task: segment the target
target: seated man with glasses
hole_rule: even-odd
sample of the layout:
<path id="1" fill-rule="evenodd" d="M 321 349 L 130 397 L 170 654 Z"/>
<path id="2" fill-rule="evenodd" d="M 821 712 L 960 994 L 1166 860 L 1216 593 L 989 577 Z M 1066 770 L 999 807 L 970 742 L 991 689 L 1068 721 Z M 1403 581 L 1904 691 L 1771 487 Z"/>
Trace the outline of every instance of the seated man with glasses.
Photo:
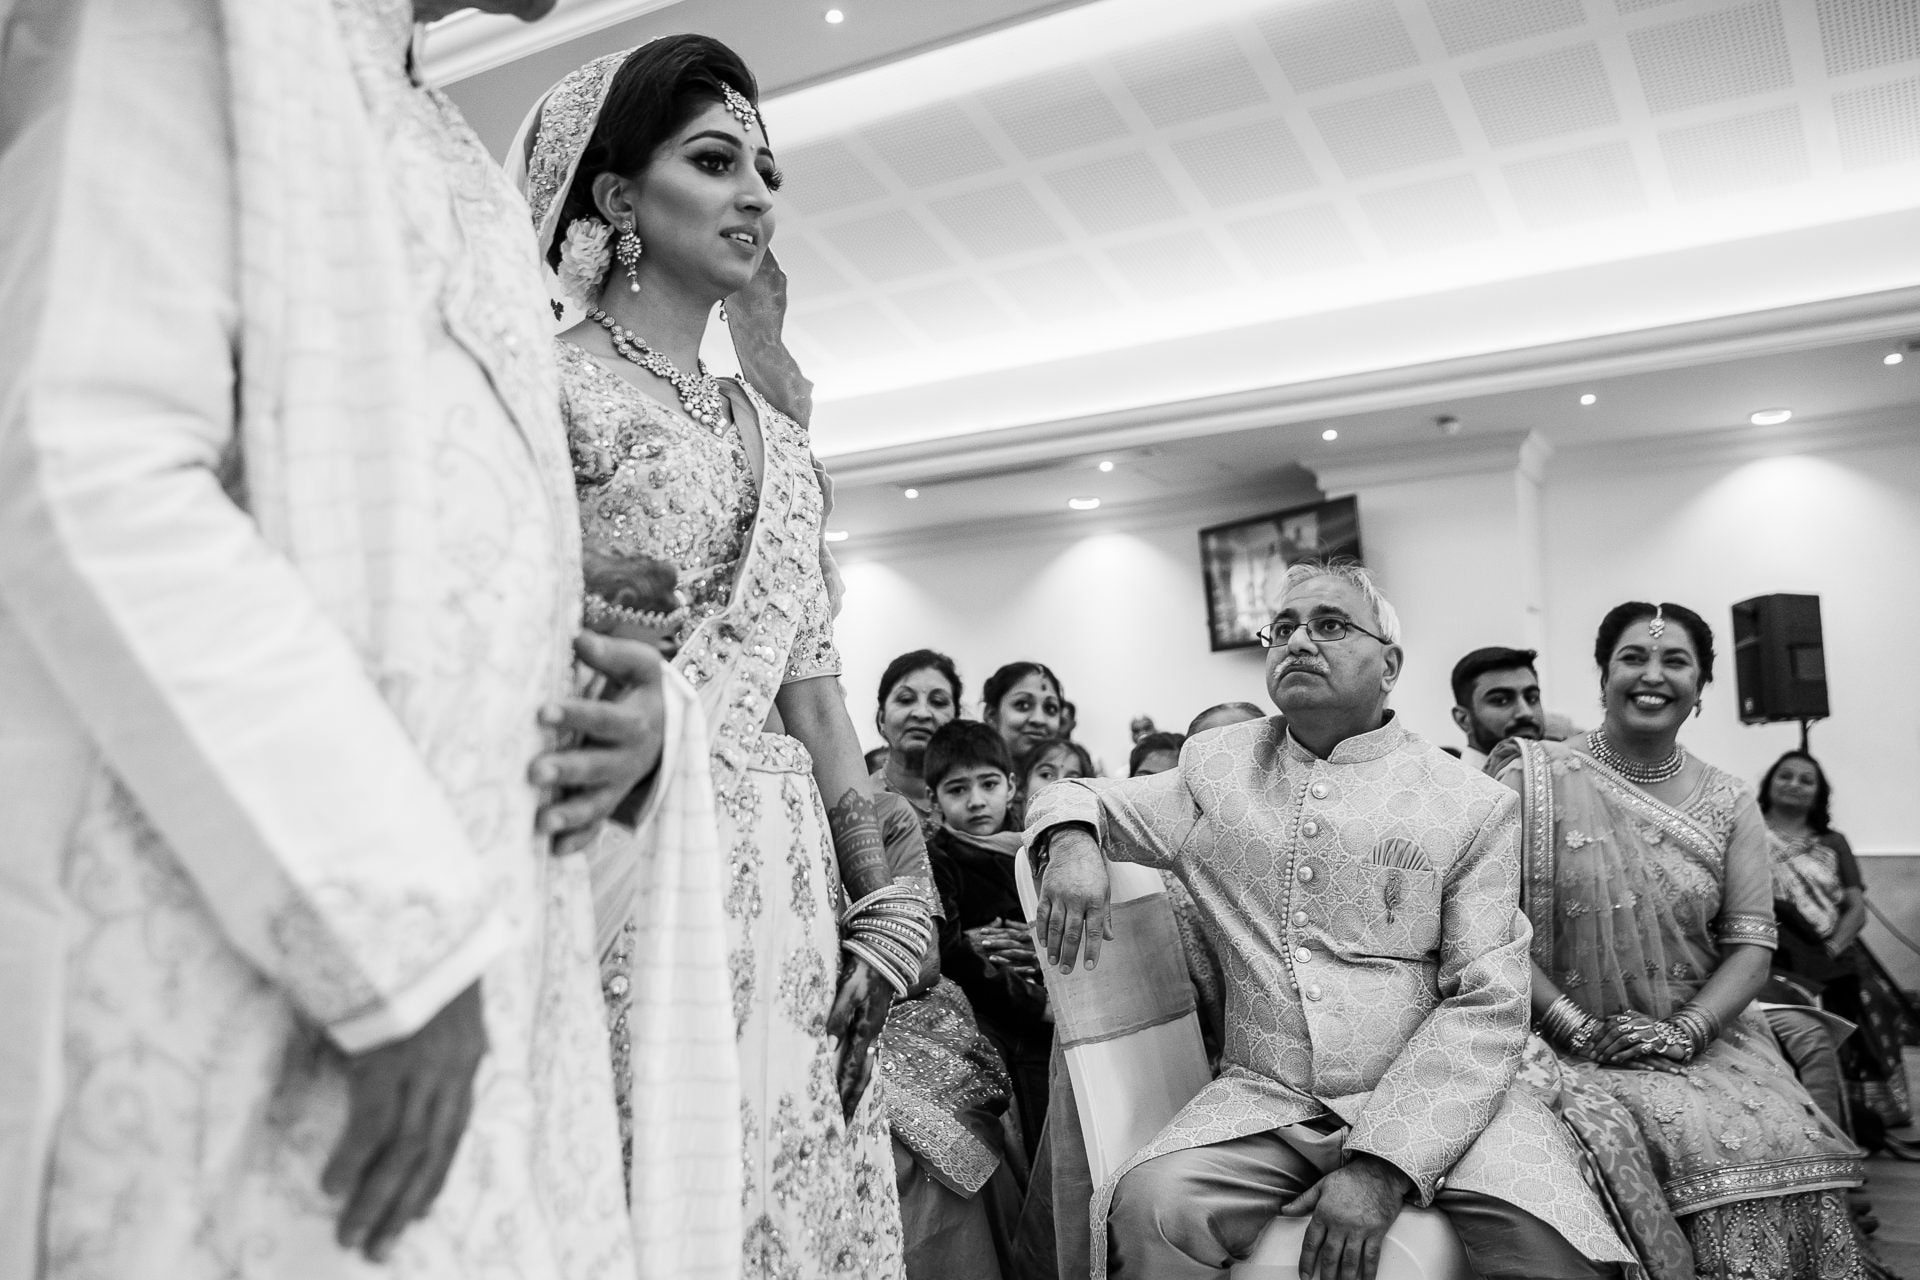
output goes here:
<path id="1" fill-rule="evenodd" d="M 1338 561 L 1293 566 L 1274 623 L 1265 630 L 1268 691 L 1286 719 L 1246 722 L 1189 739 L 1174 770 L 1126 781 L 1064 780 L 1035 799 L 1027 830 L 1043 865 L 1036 925 L 1049 960 L 1070 970 L 1083 947 L 1092 968 L 1107 928 L 1108 857 L 1173 872 L 1191 893 L 1226 976 L 1226 1039 L 1220 1074 L 1094 1198 L 1093 1273 L 1162 1280 L 1225 1275 L 1278 1213 L 1309 1218 L 1301 1260 L 1302 1276 L 1373 1276 L 1385 1232 L 1404 1203 L 1430 1204 L 1449 1215 L 1477 1274 L 1489 1280 L 1606 1276 L 1631 1257 L 1581 1176 L 1573 1139 L 1529 1091 L 1511 1089 L 1529 1030 L 1529 926 L 1520 911 L 1515 797 L 1401 726 L 1385 704 L 1402 667 L 1397 617 L 1362 567 Z"/>

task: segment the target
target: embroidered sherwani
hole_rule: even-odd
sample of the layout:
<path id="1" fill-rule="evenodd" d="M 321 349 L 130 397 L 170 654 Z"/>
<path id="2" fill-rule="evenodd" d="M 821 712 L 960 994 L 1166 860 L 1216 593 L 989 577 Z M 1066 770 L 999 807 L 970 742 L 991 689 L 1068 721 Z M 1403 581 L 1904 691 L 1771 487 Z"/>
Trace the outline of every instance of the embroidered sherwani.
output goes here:
<path id="1" fill-rule="evenodd" d="M 545 745 L 536 710 L 571 682 L 568 642 L 577 622 L 577 532 L 538 279 L 519 201 L 446 102 L 407 78 L 407 2 L 225 8 L 211 0 L 22 0 L 8 9 L 0 92 L 0 541 L 0 1277 L 631 1277 L 585 867 L 535 839 L 527 764 Z M 274 389 L 243 382 L 258 262 L 240 257 L 242 211 L 262 206 L 237 176 L 248 153 L 234 135 L 252 111 L 222 38 L 298 12 L 358 75 L 271 88 L 365 111 L 360 172 L 394 178 L 372 215 L 404 241 L 400 307 L 365 302 L 353 331 L 405 335 L 409 362 L 319 387 L 313 405 L 338 392 L 340 440 L 371 412 L 369 386 L 408 388 L 392 452 L 419 461 L 424 485 L 390 489 L 373 455 L 343 445 L 289 460 L 287 484 L 326 481 L 353 494 L 336 527 L 379 553 L 366 561 L 285 553 L 266 536 L 261 504 L 232 487 L 242 417 Z M 319 1183 L 345 1119 L 344 1057 L 407 1036 L 474 981 L 481 981 L 489 1043 L 460 1150 L 431 1216 L 405 1230 L 388 1268 L 348 1254 L 332 1238 L 341 1205 Z M 315 584 L 357 574 L 417 644 L 395 644 L 391 624 L 355 634 Z M 382 258 L 348 253 L 326 260 L 304 239 L 317 272 L 368 270 Z M 319 164 L 313 147 L 266 157 L 292 167 Z M 282 49 L 297 64 L 327 48 Z"/>
<path id="2" fill-rule="evenodd" d="M 1512 1085 L 1528 1030 L 1528 926 L 1518 911 L 1519 869 L 1513 795 L 1394 723 L 1339 743 L 1328 760 L 1317 759 L 1270 720 L 1236 725 L 1189 740 L 1175 770 L 1123 782 L 1067 781 L 1049 788 L 1035 800 L 1028 830 L 1035 837 L 1063 821 L 1092 824 L 1108 857 L 1171 871 L 1191 893 L 1225 976 L 1225 1044 L 1219 1075 L 1094 1196 L 1095 1274 L 1104 1269 L 1106 1211 L 1119 1177 L 1146 1160 L 1333 1114 L 1350 1126 L 1345 1149 L 1378 1155 L 1405 1171 L 1423 1205 L 1444 1185 L 1505 1200 L 1543 1219 L 1590 1259 L 1622 1260 L 1628 1257 L 1581 1177 L 1572 1141 L 1545 1107 Z"/>

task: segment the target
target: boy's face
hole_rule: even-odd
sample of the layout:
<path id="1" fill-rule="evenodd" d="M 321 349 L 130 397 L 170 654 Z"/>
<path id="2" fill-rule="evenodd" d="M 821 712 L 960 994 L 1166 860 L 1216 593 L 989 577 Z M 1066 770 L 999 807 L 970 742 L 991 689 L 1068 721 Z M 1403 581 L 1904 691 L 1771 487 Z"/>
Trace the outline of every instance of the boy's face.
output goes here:
<path id="1" fill-rule="evenodd" d="M 1001 831 L 1004 824 L 1010 795 L 1010 779 L 1006 773 L 990 764 L 952 769 L 943 776 L 936 790 L 936 798 L 947 826 L 978 837 Z"/>

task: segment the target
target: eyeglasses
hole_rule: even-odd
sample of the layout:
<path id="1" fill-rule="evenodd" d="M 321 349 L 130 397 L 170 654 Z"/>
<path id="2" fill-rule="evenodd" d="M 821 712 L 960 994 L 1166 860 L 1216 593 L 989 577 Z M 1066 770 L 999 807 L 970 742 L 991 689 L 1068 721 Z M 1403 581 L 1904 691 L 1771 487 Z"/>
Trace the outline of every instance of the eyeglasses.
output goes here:
<path id="1" fill-rule="evenodd" d="M 1297 622 L 1290 623 L 1277 620 L 1258 630 L 1256 637 L 1264 647 L 1269 649 L 1286 645 L 1297 630 L 1304 627 L 1313 643 L 1326 643 L 1344 640 L 1352 632 L 1359 632 L 1385 645 L 1393 643 L 1385 637 L 1361 627 L 1350 619 L 1335 615 L 1319 615 Z"/>

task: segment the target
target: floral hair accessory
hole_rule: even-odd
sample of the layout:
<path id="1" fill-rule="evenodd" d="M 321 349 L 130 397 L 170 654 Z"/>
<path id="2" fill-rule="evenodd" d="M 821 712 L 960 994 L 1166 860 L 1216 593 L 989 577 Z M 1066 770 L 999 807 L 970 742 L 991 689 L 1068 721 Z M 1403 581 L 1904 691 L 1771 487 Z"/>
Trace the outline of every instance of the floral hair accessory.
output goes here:
<path id="1" fill-rule="evenodd" d="M 747 98 L 731 85 L 723 82 L 721 88 L 726 109 L 746 128 L 752 128 L 760 124 L 758 110 Z"/>
<path id="2" fill-rule="evenodd" d="M 611 260 L 610 241 L 613 228 L 597 217 L 581 216 L 572 220 L 568 226 L 559 256 L 558 277 L 565 296 L 583 311 L 596 304 L 601 283 L 605 279 Z"/>

